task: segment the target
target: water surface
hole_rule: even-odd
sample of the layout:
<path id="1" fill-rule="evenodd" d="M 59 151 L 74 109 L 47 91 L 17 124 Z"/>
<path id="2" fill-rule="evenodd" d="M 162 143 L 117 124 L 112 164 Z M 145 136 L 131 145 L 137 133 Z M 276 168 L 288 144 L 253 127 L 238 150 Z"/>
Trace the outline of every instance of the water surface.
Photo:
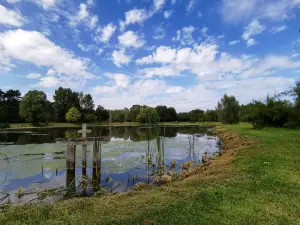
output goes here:
<path id="1" fill-rule="evenodd" d="M 86 185 L 84 189 L 85 194 L 91 193 L 95 190 L 95 181 L 97 187 L 101 186 L 110 191 L 126 191 L 138 182 L 145 182 L 150 183 L 158 173 L 161 165 L 165 165 L 166 169 L 171 169 L 170 166 L 173 159 L 176 163 L 174 170 L 180 171 L 180 164 L 188 161 L 201 162 L 202 156 L 212 156 L 219 151 L 219 142 L 217 137 L 211 133 L 209 129 L 197 126 L 181 127 L 94 127 L 88 136 L 107 136 L 111 137 L 109 143 L 101 145 L 101 167 L 98 172 L 92 169 L 92 146 L 88 145 L 88 158 L 86 171 L 82 170 L 81 165 L 82 154 L 81 153 L 81 146 L 77 146 L 76 157 L 76 169 L 74 173 L 66 172 L 66 160 L 65 156 L 66 146 L 62 145 L 56 143 L 56 138 L 70 138 L 81 137 L 77 132 L 78 128 L 60 128 L 26 129 L 16 131 L 0 132 L 0 192 L 10 194 L 12 201 L 17 201 L 16 193 L 21 186 L 24 193 L 33 193 L 52 188 L 63 188 L 73 186 L 76 193 L 84 191 L 79 186 L 84 179 L 94 185 Z"/>

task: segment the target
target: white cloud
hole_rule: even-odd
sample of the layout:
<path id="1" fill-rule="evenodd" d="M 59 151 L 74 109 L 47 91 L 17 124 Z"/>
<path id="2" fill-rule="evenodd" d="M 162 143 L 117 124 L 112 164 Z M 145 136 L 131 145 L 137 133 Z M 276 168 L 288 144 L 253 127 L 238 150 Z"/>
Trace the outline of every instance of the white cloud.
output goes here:
<path id="1" fill-rule="evenodd" d="M 6 63 L 1 59 L 0 62 L 1 63 L 7 66 L 11 65 L 11 59 L 32 63 L 38 66 L 43 66 L 52 68 L 59 73 L 67 75 L 73 77 L 77 77 L 83 79 L 92 78 L 93 76 L 91 73 L 87 72 L 88 66 L 88 60 L 78 58 L 68 51 L 56 45 L 48 39 L 41 33 L 34 31 L 27 31 L 19 29 L 17 30 L 12 30 L 0 33 L 0 60 L 2 57 L 7 60 Z"/>
<path id="2" fill-rule="evenodd" d="M 300 7 L 299 0 L 267 0 L 263 1 L 259 0 L 222 0 L 221 13 L 225 21 L 230 22 L 238 22 L 242 20 L 248 21 L 253 18 L 264 19 L 274 21 L 278 21 L 290 18 L 293 16 L 295 10 Z"/>
<path id="3" fill-rule="evenodd" d="M 125 30 L 126 26 L 130 25 L 131 24 L 138 24 L 136 23 L 142 24 L 145 20 L 149 18 L 149 16 L 147 12 L 143 9 L 133 9 L 131 10 L 126 12 L 125 15 L 125 21 L 120 21 L 120 30 L 123 31 Z"/>
<path id="4" fill-rule="evenodd" d="M 146 78 L 150 78 L 154 76 L 166 77 L 170 76 L 174 76 L 178 75 L 178 70 L 174 69 L 175 68 L 168 66 L 164 66 L 166 67 L 162 67 L 148 68 L 142 69 L 138 72 L 141 74 Z"/>
<path id="5" fill-rule="evenodd" d="M 156 28 L 155 31 L 155 35 L 154 33 L 153 38 L 157 40 L 161 39 L 165 37 L 165 31 L 163 27 L 160 26 Z"/>
<path id="6" fill-rule="evenodd" d="M 181 29 L 183 30 L 177 30 L 176 35 L 176 37 L 173 37 L 172 40 L 175 41 L 179 41 L 181 45 L 190 45 L 194 44 L 194 42 L 193 35 L 192 35 L 195 30 L 196 29 L 192 26 L 188 26 L 190 27 L 185 27 Z"/>
<path id="7" fill-rule="evenodd" d="M 120 73 L 114 73 L 116 74 L 110 73 L 106 73 L 103 75 L 113 80 L 114 81 L 113 86 L 116 88 L 128 88 L 130 81 L 129 82 L 129 77 L 127 75 Z"/>
<path id="8" fill-rule="evenodd" d="M 272 27 L 272 29 L 270 31 L 274 34 L 276 34 L 277 33 L 285 30 L 288 29 L 288 26 L 284 25 L 280 25 L 282 26 Z"/>
<path id="9" fill-rule="evenodd" d="M 106 95 L 110 95 L 114 94 L 116 90 L 115 87 L 105 86 L 97 86 L 92 88 L 91 87 L 90 91 L 93 96 L 95 96 L 102 95 L 100 96 Z M 120 106 L 121 105 L 117 106 L 120 107 Z M 117 108 L 116 105 L 115 107 Z"/>
<path id="10" fill-rule="evenodd" d="M 7 0 L 5 1 L 11 4 L 14 4 L 22 0 Z"/>
<path id="11" fill-rule="evenodd" d="M 290 57 L 274 55 L 270 55 L 256 63 L 254 67 L 244 72 L 239 76 L 242 78 L 247 78 L 251 77 L 258 76 L 273 74 L 274 71 L 282 70 L 287 69 L 293 69 L 300 68 L 300 62 L 291 61 L 289 58 Z"/>
<path id="12" fill-rule="evenodd" d="M 41 77 L 41 74 L 37 73 L 30 73 L 24 76 L 28 79 L 37 79 Z"/>
<path id="13" fill-rule="evenodd" d="M 195 6 L 195 0 L 189 0 L 189 2 L 186 8 L 186 12 L 189 14 L 190 13 L 194 10 Z"/>
<path id="14" fill-rule="evenodd" d="M 82 44 L 78 44 L 77 46 L 81 51 L 86 52 L 90 51 L 96 46 L 90 45 L 88 45 L 86 46 Z"/>
<path id="15" fill-rule="evenodd" d="M 118 38 L 120 44 L 125 47 L 131 47 L 138 48 L 144 45 L 144 40 L 141 39 L 135 32 L 131 31 L 128 31 L 126 32 L 120 36 Z"/>
<path id="16" fill-rule="evenodd" d="M 161 9 L 165 3 L 165 0 L 153 0 L 154 8 L 155 11 L 157 11 Z"/>
<path id="17" fill-rule="evenodd" d="M 300 54 L 296 53 L 295 53 L 293 54 L 292 54 L 291 58 L 295 58 L 300 56 Z"/>
<path id="18" fill-rule="evenodd" d="M 20 27 L 24 24 L 25 20 L 21 13 L 20 13 L 16 11 L 10 10 L 1 5 L 0 6 L 0 24 L 2 24 L 10 26 Z"/>
<path id="19" fill-rule="evenodd" d="M 175 60 L 177 52 L 176 50 L 166 46 L 161 46 L 155 50 L 157 51 L 151 55 L 148 56 L 140 59 L 138 59 L 135 61 L 139 64 L 143 64 L 162 63 L 171 63 Z"/>
<path id="20" fill-rule="evenodd" d="M 39 85 L 46 88 L 58 87 L 60 83 L 60 80 L 57 78 L 53 76 L 44 76 L 46 77 L 42 77 L 40 80 Z"/>
<path id="21" fill-rule="evenodd" d="M 232 40 L 234 41 L 230 41 L 229 44 L 231 46 L 235 45 L 240 43 L 240 40 Z"/>
<path id="22" fill-rule="evenodd" d="M 257 43 L 256 42 L 252 37 L 257 35 L 263 33 L 265 29 L 266 29 L 264 25 L 263 25 L 257 20 L 252 20 L 250 24 L 246 27 L 245 28 L 243 35 L 242 33 L 242 37 L 247 43 L 247 45 L 248 47 L 253 45 Z"/>
<path id="23" fill-rule="evenodd" d="M 47 9 L 54 6 L 56 2 L 56 0 L 38 0 L 38 3 L 45 9 Z"/>
<path id="24" fill-rule="evenodd" d="M 121 67 L 122 64 L 128 64 L 131 60 L 131 58 L 129 56 L 125 55 L 125 49 L 120 49 L 119 51 L 115 50 L 113 51 L 112 55 L 114 64 L 118 67 Z"/>
<path id="25" fill-rule="evenodd" d="M 164 12 L 164 16 L 166 19 L 170 18 L 170 17 L 172 14 L 172 10 L 168 10 Z"/>
<path id="26" fill-rule="evenodd" d="M 97 26 L 98 20 L 98 16 L 96 15 L 92 15 L 88 10 L 88 5 L 84 3 L 81 3 L 79 6 L 79 10 L 75 16 L 68 16 L 69 20 L 69 25 L 73 27 L 78 25 L 79 23 L 83 23 L 91 30 L 96 28 Z"/>
<path id="27" fill-rule="evenodd" d="M 112 36 L 115 32 L 116 30 L 116 26 L 111 23 L 109 24 L 107 24 L 102 30 L 101 28 L 101 32 L 100 41 L 104 42 L 108 42 Z"/>

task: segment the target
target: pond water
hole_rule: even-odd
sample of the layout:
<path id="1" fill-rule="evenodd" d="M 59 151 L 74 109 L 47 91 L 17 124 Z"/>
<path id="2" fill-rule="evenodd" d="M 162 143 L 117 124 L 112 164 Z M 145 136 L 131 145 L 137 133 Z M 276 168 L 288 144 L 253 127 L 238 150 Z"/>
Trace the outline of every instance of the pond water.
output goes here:
<path id="1" fill-rule="evenodd" d="M 74 172 L 66 172 L 66 146 L 55 143 L 57 138 L 70 138 L 81 137 L 77 134 L 78 128 L 59 128 L 27 129 L 15 131 L 0 131 L 0 199 L 8 193 L 11 202 L 17 202 L 21 200 L 16 196 L 20 187 L 25 194 L 36 193 L 47 189 L 58 188 L 71 190 L 76 194 L 88 195 L 96 191 L 101 187 L 109 191 L 119 192 L 126 191 L 133 187 L 136 183 L 141 182 L 151 183 L 160 171 L 166 169 L 180 171 L 180 164 L 190 161 L 197 163 L 201 162 L 203 156 L 209 157 L 219 152 L 219 139 L 207 128 L 196 126 L 176 127 L 93 127 L 88 136 L 94 137 L 105 136 L 111 137 L 109 143 L 101 145 L 101 168 L 96 170 L 92 168 L 92 145 L 87 146 L 87 167 L 85 171 L 81 167 L 82 154 L 81 146 L 77 146 L 76 157 L 76 168 Z M 174 161 L 176 165 L 171 166 Z"/>

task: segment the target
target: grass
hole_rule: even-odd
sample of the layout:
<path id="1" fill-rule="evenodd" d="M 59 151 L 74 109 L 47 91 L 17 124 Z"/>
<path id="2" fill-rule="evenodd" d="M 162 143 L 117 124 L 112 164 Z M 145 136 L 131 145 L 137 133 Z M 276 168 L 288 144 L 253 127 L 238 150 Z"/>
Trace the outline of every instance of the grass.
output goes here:
<path id="1" fill-rule="evenodd" d="M 221 156 L 211 161 L 196 174 L 186 179 L 163 186 L 157 187 L 147 187 L 142 190 L 102 197 L 80 198 L 59 202 L 51 205 L 14 207 L 8 209 L 0 214 L 0 225 L 13 224 L 117 224 L 123 225 L 142 224 L 223 224 L 233 225 L 248 224 L 285 224 L 300 225 L 300 130 L 294 130 L 268 128 L 261 130 L 254 130 L 248 123 L 230 126 L 218 127 L 218 131 L 224 142 L 224 152 Z"/>
<path id="2" fill-rule="evenodd" d="M 30 123 L 15 123 L 9 124 L 9 128 L 13 129 L 32 128 L 49 127 L 47 128 L 66 127 L 80 127 L 82 123 L 61 123 L 51 122 L 47 124 L 45 124 L 41 123 L 38 127 Z M 190 125 L 198 125 L 209 126 L 213 126 L 220 123 L 212 122 L 165 122 L 163 123 L 158 123 L 161 125 L 166 125 L 170 126 L 175 125 L 181 126 Z M 126 122 L 122 123 L 118 122 L 114 122 L 109 124 L 107 123 L 94 123 L 90 125 L 97 126 L 145 126 L 145 124 L 141 124 L 137 122 Z"/>

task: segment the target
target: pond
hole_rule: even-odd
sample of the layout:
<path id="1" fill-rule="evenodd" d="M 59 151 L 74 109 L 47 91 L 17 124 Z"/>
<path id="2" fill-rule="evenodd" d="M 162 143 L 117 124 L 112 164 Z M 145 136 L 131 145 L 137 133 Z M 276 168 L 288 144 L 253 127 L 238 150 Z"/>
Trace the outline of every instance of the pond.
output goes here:
<path id="1" fill-rule="evenodd" d="M 167 126 L 163 127 L 91 127 L 92 132 L 87 135 L 91 137 L 110 136 L 110 142 L 101 145 L 101 167 L 95 171 L 92 166 L 93 150 L 90 144 L 87 148 L 87 167 L 84 171 L 81 166 L 82 155 L 81 146 L 77 146 L 76 157 L 76 168 L 74 172 L 66 172 L 66 146 L 55 143 L 57 138 L 72 138 L 79 137 L 78 128 L 43 128 L 4 131 L 0 132 L 0 205 L 6 195 L 11 203 L 36 200 L 36 193 L 51 189 L 61 190 L 64 196 L 68 193 L 74 195 L 89 195 L 103 188 L 108 191 L 121 192 L 129 190 L 138 182 L 152 183 L 157 176 L 163 174 L 165 170 L 181 172 L 183 162 L 201 163 L 204 156 L 209 157 L 213 156 L 219 152 L 219 140 L 208 128 L 197 126 Z M 20 198 L 20 193 L 25 196 Z"/>

